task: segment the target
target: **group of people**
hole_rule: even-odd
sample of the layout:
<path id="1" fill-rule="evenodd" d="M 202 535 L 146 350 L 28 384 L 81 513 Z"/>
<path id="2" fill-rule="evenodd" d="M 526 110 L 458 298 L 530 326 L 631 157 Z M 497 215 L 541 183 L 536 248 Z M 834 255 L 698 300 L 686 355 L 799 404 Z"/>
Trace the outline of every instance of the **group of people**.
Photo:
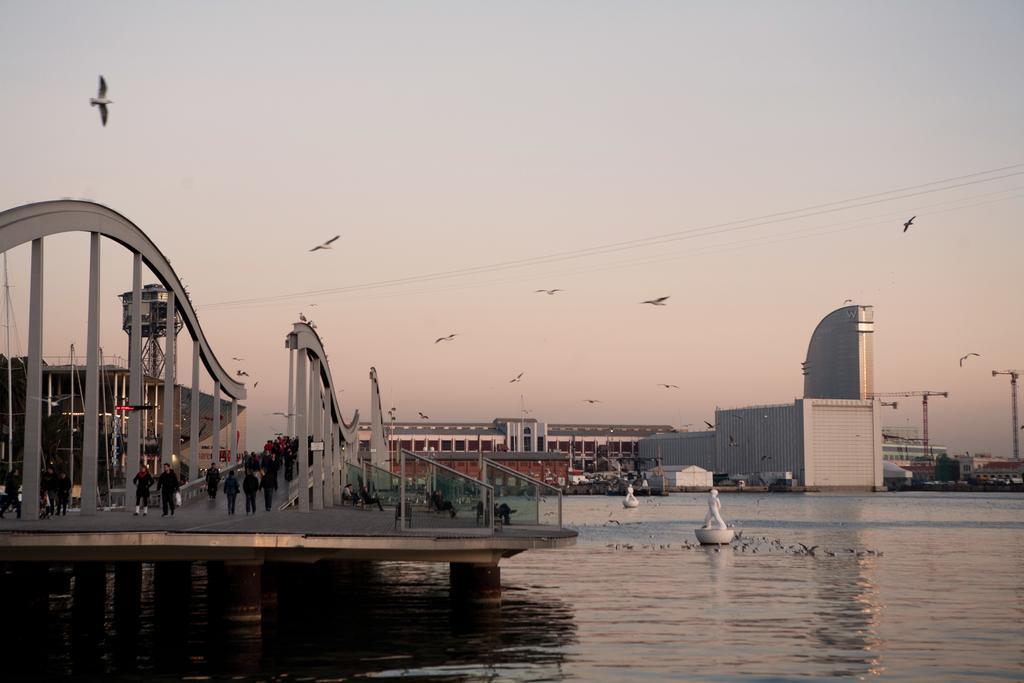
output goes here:
<path id="1" fill-rule="evenodd" d="M 71 499 L 72 485 L 71 480 L 64 471 L 58 471 L 52 464 L 47 466 L 40 479 L 39 502 L 40 518 L 46 518 L 56 516 L 66 516 Z M 16 510 L 17 517 L 21 519 L 21 506 L 22 502 L 19 489 L 18 474 L 17 468 L 13 468 L 3 477 L 3 488 L 0 492 L 0 518 L 4 518 L 6 512 L 10 509 Z"/>
<path id="2" fill-rule="evenodd" d="M 274 495 L 278 487 L 278 476 L 281 460 L 274 449 L 269 446 L 273 443 L 269 441 L 262 454 L 250 453 L 245 455 L 243 461 L 245 475 L 240 482 L 234 471 L 229 471 L 223 482 L 223 491 L 227 499 L 227 508 L 229 516 L 235 514 L 236 499 L 239 492 L 244 493 L 246 514 L 255 514 L 257 510 L 257 494 L 261 489 L 264 493 L 264 505 L 267 512 L 272 511 Z M 215 463 L 208 469 L 205 477 L 208 495 L 211 503 L 215 503 L 221 480 L 221 474 Z"/>
<path id="3" fill-rule="evenodd" d="M 139 470 L 134 476 L 132 480 L 136 487 L 136 495 L 134 516 L 143 515 L 148 515 L 149 499 L 152 487 L 156 485 L 161 497 L 163 516 L 174 515 L 178 502 L 177 498 L 180 487 L 180 482 L 178 477 L 173 471 L 169 463 L 163 464 L 163 470 L 157 479 L 153 477 L 146 464 L 142 463 Z"/>
<path id="4" fill-rule="evenodd" d="M 12 508 L 16 510 L 17 518 L 21 519 L 21 502 L 19 494 L 19 487 L 17 478 L 18 472 L 16 468 L 12 468 L 4 478 L 4 487 L 2 493 L 0 493 L 0 518 L 3 518 L 7 510 Z"/>
<path id="5" fill-rule="evenodd" d="M 357 492 L 351 483 L 347 483 L 342 490 L 342 496 L 343 502 L 351 502 L 353 507 L 371 505 L 377 505 L 380 511 L 383 511 L 383 506 L 378 496 L 373 492 L 363 483 Z"/>

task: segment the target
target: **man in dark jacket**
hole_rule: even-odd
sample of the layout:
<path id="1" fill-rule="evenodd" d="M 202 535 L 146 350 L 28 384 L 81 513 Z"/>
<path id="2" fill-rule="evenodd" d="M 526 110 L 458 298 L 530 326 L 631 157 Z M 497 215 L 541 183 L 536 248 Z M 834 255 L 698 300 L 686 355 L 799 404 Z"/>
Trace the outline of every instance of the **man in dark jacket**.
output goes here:
<path id="1" fill-rule="evenodd" d="M 57 481 L 57 504 L 56 515 L 66 516 L 71 494 L 72 483 L 65 472 L 61 471 L 58 476 Z"/>
<path id="2" fill-rule="evenodd" d="M 256 494 L 260 486 L 259 480 L 253 471 L 247 469 L 242 485 L 243 492 L 245 496 L 246 510 L 247 516 L 251 511 L 254 515 L 256 512 Z"/>
<path id="3" fill-rule="evenodd" d="M 140 505 L 143 516 L 148 515 L 148 507 L 150 492 L 155 480 L 150 473 L 147 466 L 143 464 L 138 473 L 134 476 L 132 481 L 136 486 L 136 503 L 134 516 L 138 516 L 140 512 Z"/>
<path id="4" fill-rule="evenodd" d="M 174 515 L 176 506 L 174 497 L 180 486 L 178 478 L 173 472 L 169 463 L 164 463 L 164 469 L 157 482 L 161 497 L 163 509 L 163 516 L 167 516 L 168 512 L 173 516 Z"/>
<path id="5" fill-rule="evenodd" d="M 4 513 L 10 508 L 15 508 L 17 512 L 17 518 L 21 519 L 21 502 L 19 498 L 17 478 L 18 473 L 17 469 L 12 469 L 7 475 L 5 482 L 5 487 L 3 500 L 0 504 L 0 518 L 4 518 Z"/>
<path id="6" fill-rule="evenodd" d="M 271 511 L 273 500 L 277 486 L 278 463 L 275 454 L 268 452 L 264 452 L 264 456 L 262 460 L 262 472 L 261 487 L 264 491 L 265 505 L 266 511 Z"/>
<path id="7" fill-rule="evenodd" d="M 235 475 L 234 470 L 230 470 L 223 486 L 226 495 L 228 514 L 231 515 L 235 514 L 235 504 L 237 495 L 239 492 L 239 482 Z"/>
<path id="8" fill-rule="evenodd" d="M 45 510 L 46 516 L 53 516 L 56 507 L 57 491 L 57 475 L 52 465 L 47 467 L 41 479 L 41 492 L 46 494 L 46 508 Z"/>
<path id="9" fill-rule="evenodd" d="M 206 479 L 208 494 L 211 501 L 215 501 L 221 477 L 220 472 L 216 464 L 211 464 L 210 468 L 207 470 Z"/>

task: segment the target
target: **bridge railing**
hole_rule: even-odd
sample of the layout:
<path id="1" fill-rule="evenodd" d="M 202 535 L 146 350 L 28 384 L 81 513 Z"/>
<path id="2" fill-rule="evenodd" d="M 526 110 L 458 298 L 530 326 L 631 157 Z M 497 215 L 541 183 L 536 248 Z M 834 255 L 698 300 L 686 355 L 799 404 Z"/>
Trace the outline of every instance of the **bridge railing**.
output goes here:
<path id="1" fill-rule="evenodd" d="M 369 463 L 362 463 L 358 464 L 346 463 L 345 472 L 345 483 L 352 485 L 354 491 L 357 495 L 365 484 L 370 493 L 379 499 L 382 505 L 393 508 L 400 504 L 401 488 L 401 481 L 399 476 Z M 346 504 L 351 504 L 351 501 L 342 501 Z"/>
<path id="2" fill-rule="evenodd" d="M 477 528 L 488 534 L 494 534 L 493 510 L 494 500 L 493 486 L 475 479 L 431 459 L 403 449 L 400 458 L 402 489 L 401 496 L 405 511 L 404 528 L 461 529 Z"/>
<path id="3" fill-rule="evenodd" d="M 529 476 L 489 459 L 484 459 L 483 480 L 493 487 L 494 497 L 494 504 L 498 509 L 497 517 L 502 521 L 502 512 L 506 512 L 509 523 L 516 525 L 555 525 L 562 528 L 562 493 L 560 488 Z M 502 509 L 502 505 L 507 506 L 507 510 Z"/>
<path id="4" fill-rule="evenodd" d="M 189 505 L 198 499 L 207 497 L 207 487 L 205 477 L 191 481 L 181 487 L 179 491 L 182 499 L 182 507 Z M 242 461 L 228 465 L 220 470 L 221 477 L 219 485 L 219 489 L 223 492 L 223 484 L 228 475 L 228 473 L 234 471 L 236 476 L 244 470 Z M 160 500 L 158 490 L 156 498 L 158 508 L 162 503 Z M 238 484 L 241 486 L 241 479 Z"/>

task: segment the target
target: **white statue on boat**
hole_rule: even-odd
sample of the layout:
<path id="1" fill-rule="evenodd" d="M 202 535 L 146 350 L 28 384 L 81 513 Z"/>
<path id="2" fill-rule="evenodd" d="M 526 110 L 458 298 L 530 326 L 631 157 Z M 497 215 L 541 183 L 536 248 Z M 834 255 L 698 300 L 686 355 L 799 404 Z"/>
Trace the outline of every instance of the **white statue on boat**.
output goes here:
<path id="1" fill-rule="evenodd" d="M 631 484 L 627 486 L 627 490 L 626 497 L 623 503 L 624 508 L 635 508 L 639 506 L 639 502 L 634 494 L 634 490 Z"/>
<path id="2" fill-rule="evenodd" d="M 708 508 L 702 528 L 694 530 L 701 544 L 728 544 L 733 540 L 734 530 L 727 525 L 721 515 L 721 503 L 717 489 L 711 489 L 707 500 Z"/>

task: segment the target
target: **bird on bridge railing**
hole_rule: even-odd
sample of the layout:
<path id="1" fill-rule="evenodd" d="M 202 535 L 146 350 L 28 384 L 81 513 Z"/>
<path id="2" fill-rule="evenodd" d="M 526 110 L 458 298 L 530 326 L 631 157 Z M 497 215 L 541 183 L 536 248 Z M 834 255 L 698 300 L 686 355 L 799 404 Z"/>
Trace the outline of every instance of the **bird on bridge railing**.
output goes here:
<path id="1" fill-rule="evenodd" d="M 335 236 L 309 250 L 310 252 L 314 252 L 318 250 L 328 250 L 333 248 L 332 243 L 339 239 L 341 235 L 335 235 Z"/>

